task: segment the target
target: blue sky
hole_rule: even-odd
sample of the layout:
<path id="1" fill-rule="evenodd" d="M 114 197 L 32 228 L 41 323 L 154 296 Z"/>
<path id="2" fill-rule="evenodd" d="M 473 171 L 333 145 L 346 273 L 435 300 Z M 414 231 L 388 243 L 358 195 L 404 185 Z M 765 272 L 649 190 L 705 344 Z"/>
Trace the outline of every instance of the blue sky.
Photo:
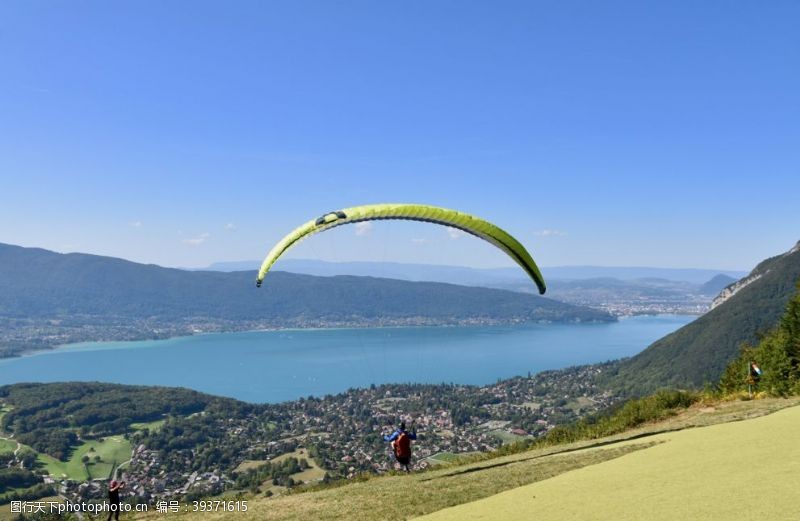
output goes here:
<path id="1" fill-rule="evenodd" d="M 419 202 L 462 209 L 491 220 L 520 238 L 541 265 L 624 265 L 750 269 L 757 261 L 790 248 L 800 237 L 800 3 L 795 1 L 617 2 L 161 2 L 13 1 L 0 2 L 0 242 L 102 254 L 171 266 L 203 266 L 215 261 L 260 259 L 273 243 L 296 225 L 331 209 L 374 202 Z M 333 260 L 385 260 L 489 267 L 513 264 L 490 246 L 432 225 L 380 222 L 369 228 L 344 227 L 300 244 L 292 256 Z"/>

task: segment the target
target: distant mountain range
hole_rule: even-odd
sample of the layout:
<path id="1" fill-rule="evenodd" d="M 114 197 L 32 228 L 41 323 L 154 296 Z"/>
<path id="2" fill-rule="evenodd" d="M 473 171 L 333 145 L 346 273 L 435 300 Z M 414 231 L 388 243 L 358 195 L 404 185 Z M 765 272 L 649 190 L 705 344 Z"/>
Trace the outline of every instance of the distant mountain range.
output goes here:
<path id="1" fill-rule="evenodd" d="M 290 272 L 322 276 L 347 275 L 380 277 L 404 280 L 444 282 L 463 285 L 483 286 L 527 281 L 526 275 L 517 267 L 499 268 L 472 268 L 455 266 L 384 262 L 333 262 L 305 259 L 281 259 L 276 267 L 281 270 Z M 576 266 L 561 266 L 557 267 L 543 267 L 542 271 L 547 280 L 573 280 L 606 278 L 628 281 L 639 279 L 658 279 L 695 284 L 704 284 L 717 275 L 725 275 L 737 280 L 745 276 L 748 272 L 726 270 L 678 268 L 625 267 Z M 257 271 L 261 261 L 253 261 L 219 262 L 211 264 L 206 270 L 227 272 L 236 271 Z"/>
<path id="2" fill-rule="evenodd" d="M 228 331 L 259 328 L 394 325 L 490 324 L 494 323 L 612 321 L 614 317 L 605 312 L 531 295 L 500 290 L 430 282 L 413 282 L 371 277 L 340 276 L 323 277 L 272 271 L 261 290 L 254 288 L 254 272 L 189 271 L 136 263 L 114 258 L 76 253 L 61 254 L 41 249 L 0 244 L 0 355 L 17 353 L 23 350 L 79 341 L 159 338 L 201 331 Z"/>
<path id="3" fill-rule="evenodd" d="M 699 269 L 680 269 L 633 267 L 579 267 L 552 267 L 543 269 L 548 286 L 548 297 L 568 303 L 602 309 L 618 315 L 665 313 L 699 314 L 708 310 L 712 299 L 722 288 L 744 276 L 746 272 Z M 282 259 L 277 266 L 290 272 L 326 276 L 347 275 L 385 277 L 401 280 L 442 282 L 470 286 L 484 287 L 536 294 L 537 289 L 519 268 L 480 269 L 454 266 L 376 262 L 330 262 L 315 260 Z M 259 265 L 257 261 L 214 263 L 208 269 L 223 271 L 234 271 L 243 269 L 254 273 Z"/>
<path id="4" fill-rule="evenodd" d="M 800 242 L 787 253 L 762 261 L 748 276 L 725 287 L 715 301 L 713 309 L 696 320 L 653 344 L 639 354 L 620 364 L 618 373 L 613 379 L 613 386 L 634 394 L 645 394 L 661 387 L 701 387 L 705 382 L 716 383 L 729 362 L 736 357 L 742 344 L 756 342 L 760 333 L 775 327 L 791 296 L 795 294 L 800 276 Z"/>

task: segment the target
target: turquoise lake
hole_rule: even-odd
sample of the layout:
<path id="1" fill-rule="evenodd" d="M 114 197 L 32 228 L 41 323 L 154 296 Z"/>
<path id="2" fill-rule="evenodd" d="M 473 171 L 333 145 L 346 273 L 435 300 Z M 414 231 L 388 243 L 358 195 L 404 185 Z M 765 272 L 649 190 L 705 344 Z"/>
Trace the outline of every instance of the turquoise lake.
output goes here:
<path id="1" fill-rule="evenodd" d="M 399 382 L 486 384 L 504 378 L 574 365 L 599 362 L 635 355 L 654 341 L 692 321 L 694 316 L 661 315 L 625 318 L 610 324 L 543 324 L 519 326 L 290 330 L 211 334 L 155 341 L 76 344 L 19 358 L 0 360 L 0 383 L 72 381 L 97 381 L 130 384 L 178 386 L 252 402 L 281 402 L 303 396 L 333 394 L 355 387 Z"/>

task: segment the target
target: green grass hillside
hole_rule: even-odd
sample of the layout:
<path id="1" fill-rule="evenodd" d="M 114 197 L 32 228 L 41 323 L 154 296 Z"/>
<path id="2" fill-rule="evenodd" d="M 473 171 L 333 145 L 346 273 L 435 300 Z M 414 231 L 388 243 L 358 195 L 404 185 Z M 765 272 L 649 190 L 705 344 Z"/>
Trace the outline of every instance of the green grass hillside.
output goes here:
<path id="1" fill-rule="evenodd" d="M 50 475 L 59 478 L 65 478 L 82 481 L 94 479 L 105 479 L 110 478 L 113 471 L 116 467 L 128 461 L 131 457 L 131 443 L 121 436 L 110 436 L 99 440 L 90 440 L 82 443 L 72 452 L 68 461 L 61 461 L 45 454 L 39 454 L 38 459 Z M 88 458 L 87 462 L 82 461 L 84 457 Z"/>
<path id="2" fill-rule="evenodd" d="M 800 434 L 800 406 L 800 398 L 726 402 L 715 405 L 696 405 L 665 421 L 646 425 L 611 437 L 540 449 L 462 465 L 447 466 L 433 471 L 371 478 L 365 481 L 269 498 L 248 498 L 248 512 L 236 514 L 236 520 L 285 520 L 397 520 L 437 513 L 455 519 L 471 519 L 481 511 L 490 519 L 505 519 L 492 509 L 508 508 L 511 513 L 516 503 L 523 504 L 528 488 L 575 479 L 586 471 L 590 477 L 575 481 L 574 489 L 556 487 L 547 505 L 570 503 L 572 497 L 594 502 L 593 490 L 614 489 L 613 479 L 621 479 L 628 472 L 634 473 L 640 483 L 632 493 L 641 494 L 633 505 L 632 517 L 619 519 L 647 519 L 650 512 L 645 495 L 656 497 L 660 508 L 687 508 L 685 499 L 662 492 L 665 486 L 675 487 L 676 494 L 689 490 L 707 491 L 706 510 L 724 512 L 724 498 L 713 481 L 722 473 L 730 473 L 741 467 L 742 472 L 721 481 L 726 493 L 748 486 L 752 475 L 747 464 L 763 465 L 757 477 L 773 476 L 768 483 L 757 487 L 758 493 L 771 500 L 775 496 L 767 491 L 775 480 L 785 478 L 788 472 L 796 472 L 800 455 L 794 442 Z M 232 513 L 218 512 L 198 514 L 173 514 L 177 519 L 229 519 Z M 540 512 L 540 506 L 525 504 L 519 519 L 530 519 L 531 512 Z M 562 519 L 594 519 L 593 514 L 567 516 Z M 520 493 L 503 506 L 506 495 Z M 669 516 L 664 519 L 688 519 L 693 517 Z M 157 515 L 151 514 L 139 518 L 154 519 Z M 790 407 L 782 413 L 763 416 Z M 699 463 L 686 467 L 694 458 Z M 729 519 L 724 514 L 715 519 Z M 780 440 L 772 439 L 776 432 Z"/>
<path id="3" fill-rule="evenodd" d="M 625 521 L 646 519 L 650 521 L 685 519 L 689 520 L 752 519 L 770 520 L 800 519 L 800 504 L 797 500 L 797 477 L 800 473 L 800 446 L 796 442 L 800 434 L 800 407 L 793 407 L 768 416 L 744 421 L 657 435 L 649 439 L 654 445 L 613 460 L 600 463 L 478 501 L 443 510 L 424 518 L 431 521 L 470 520 L 529 520 L 535 512 L 535 519 L 572 521 L 578 519 Z"/>

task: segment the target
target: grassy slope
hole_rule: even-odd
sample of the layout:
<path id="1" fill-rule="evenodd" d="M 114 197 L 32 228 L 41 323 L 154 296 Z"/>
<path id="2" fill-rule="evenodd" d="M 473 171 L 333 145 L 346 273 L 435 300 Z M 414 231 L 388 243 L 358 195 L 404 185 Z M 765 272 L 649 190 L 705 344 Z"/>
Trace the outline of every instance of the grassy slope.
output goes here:
<path id="1" fill-rule="evenodd" d="M 494 460 L 476 472 L 459 467 L 418 474 L 388 476 L 317 491 L 280 496 L 274 499 L 249 499 L 249 512 L 236 514 L 236 519 L 245 520 L 354 520 L 389 520 L 404 519 L 411 515 L 420 515 L 456 505 L 564 472 L 616 457 L 642 447 L 630 446 L 624 448 L 594 451 L 580 455 L 567 455 L 546 459 L 533 457 L 529 454 Z M 230 512 L 204 513 L 202 519 L 227 519 L 231 517 Z M 190 514 L 184 514 L 184 519 L 200 519 Z"/>
<path id="2" fill-rule="evenodd" d="M 659 443 L 647 449 L 537 483 L 505 492 L 489 498 L 440 511 L 424 519 L 440 521 L 468 519 L 528 520 L 535 511 L 536 519 L 549 520 L 591 519 L 620 521 L 646 519 L 654 521 L 681 519 L 703 520 L 726 519 L 800 519 L 800 504 L 796 499 L 797 477 L 800 473 L 800 446 L 796 442 L 800 434 L 800 407 L 793 407 L 768 416 L 744 421 L 656 435 L 650 439 Z"/>
<path id="3" fill-rule="evenodd" d="M 0 505 L 0 521 L 6 521 L 17 520 L 19 517 L 19 513 L 11 513 L 11 504 L 9 503 L 4 505 Z M 63 503 L 63 498 L 56 496 L 51 496 L 38 499 L 36 502 L 41 502 L 45 504 L 44 506 L 47 512 L 50 507 L 49 503 L 52 502 Z"/>
<path id="4" fill-rule="evenodd" d="M 269 462 L 278 463 L 292 457 L 299 459 L 297 460 L 305 459 L 309 465 L 309 469 L 290 475 L 296 483 L 301 483 L 314 484 L 322 480 L 325 474 L 325 470 L 321 469 L 313 459 L 309 455 L 306 448 L 300 448 L 290 453 L 286 453 L 271 460 L 244 460 L 236 469 L 237 472 L 243 472 L 251 469 L 255 469 L 264 464 Z M 272 485 L 271 480 L 263 482 L 261 486 L 262 490 L 268 490 L 275 494 L 283 493 L 287 490 L 285 486 Z"/>
<path id="5" fill-rule="evenodd" d="M 133 429 L 139 431 L 146 429 L 150 430 L 152 432 L 158 431 L 162 428 L 166 421 L 167 420 L 162 419 L 149 422 L 139 422 L 131 423 L 130 426 Z"/>
<path id="6" fill-rule="evenodd" d="M 91 478 L 98 479 L 108 478 L 113 468 L 114 464 L 118 465 L 130 459 L 131 455 L 131 444 L 121 436 L 107 436 L 102 441 L 94 440 L 89 440 L 83 443 L 75 449 L 67 462 L 63 462 L 44 454 L 39 454 L 38 459 L 46 468 L 49 474 L 57 478 L 65 476 L 75 480 L 85 480 L 90 478 L 86 472 L 86 468 L 81 460 L 84 455 L 88 455 L 92 461 L 97 454 L 102 458 L 102 462 L 89 465 L 89 470 L 91 474 Z M 90 452 L 90 448 L 94 448 L 94 452 Z"/>
<path id="7" fill-rule="evenodd" d="M 237 514 L 236 519 L 298 520 L 319 519 L 401 519 L 441 511 L 443 516 L 452 511 L 448 507 L 463 504 L 469 515 L 460 510 L 460 519 L 472 519 L 472 508 L 481 508 L 483 502 L 467 503 L 506 491 L 524 490 L 583 473 L 593 468 L 601 470 L 597 483 L 613 483 L 601 472 L 605 466 L 617 462 L 625 463 L 638 454 L 648 455 L 660 447 L 677 447 L 677 455 L 668 453 L 672 457 L 695 458 L 698 452 L 693 444 L 700 443 L 704 434 L 714 430 L 696 429 L 679 432 L 672 431 L 689 427 L 700 427 L 761 416 L 800 403 L 800 397 L 790 400 L 771 399 L 748 402 L 732 402 L 721 404 L 714 408 L 697 406 L 665 422 L 648 426 L 606 439 L 538 450 L 466 465 L 447 467 L 430 472 L 376 478 L 339 487 L 266 499 L 249 499 L 249 512 Z M 771 439 L 772 433 L 763 431 L 764 425 L 756 423 L 752 428 L 741 433 L 734 430 L 726 441 L 717 437 L 709 443 L 725 442 L 729 455 L 734 454 L 737 464 L 745 461 L 739 458 L 738 443 L 744 444 L 743 449 L 761 444 L 750 444 L 753 435 Z M 642 489 L 656 497 L 666 481 L 660 478 L 663 469 L 645 464 L 641 471 L 649 473 L 651 486 Z M 784 455 L 781 447 L 770 446 L 765 452 L 773 450 L 779 454 L 767 459 L 765 470 L 779 469 L 781 462 L 791 463 Z M 750 477 L 738 474 L 728 480 L 726 494 L 736 493 L 748 484 Z M 571 491 L 562 491 L 552 499 L 556 503 L 565 502 L 565 498 L 582 497 Z M 694 471 L 684 477 L 696 480 L 693 487 L 706 482 L 702 472 Z M 800 430 L 800 407 L 786 411 Z M 797 433 L 781 432 L 780 437 L 788 443 L 797 438 Z M 225 513 L 205 514 L 202 519 L 226 519 Z M 681 444 L 663 441 L 679 439 L 686 434 L 691 441 Z M 570 517 L 574 519 L 593 518 L 592 514 Z M 590 482 L 584 495 L 591 493 L 595 485 Z M 719 426 L 724 427 L 751 424 L 744 422 Z M 675 505 L 684 505 L 684 501 L 675 497 Z M 645 498 L 637 503 L 640 507 L 650 501 Z M 780 424 L 782 416 L 776 415 L 764 419 L 778 418 Z M 638 511 L 638 518 L 650 513 Z M 736 486 L 730 485 L 731 479 L 738 480 Z M 730 444 L 738 446 L 736 451 L 731 450 Z M 667 516 L 676 520 L 682 516 Z"/>
<path id="8" fill-rule="evenodd" d="M 16 449 L 17 445 L 16 441 L 5 436 L 9 433 L 3 430 L 0 430 L 0 453 L 5 452 L 12 452 Z M 6 413 L 11 410 L 11 407 L 4 405 L 0 407 L 0 424 L 2 424 L 2 420 Z"/>

